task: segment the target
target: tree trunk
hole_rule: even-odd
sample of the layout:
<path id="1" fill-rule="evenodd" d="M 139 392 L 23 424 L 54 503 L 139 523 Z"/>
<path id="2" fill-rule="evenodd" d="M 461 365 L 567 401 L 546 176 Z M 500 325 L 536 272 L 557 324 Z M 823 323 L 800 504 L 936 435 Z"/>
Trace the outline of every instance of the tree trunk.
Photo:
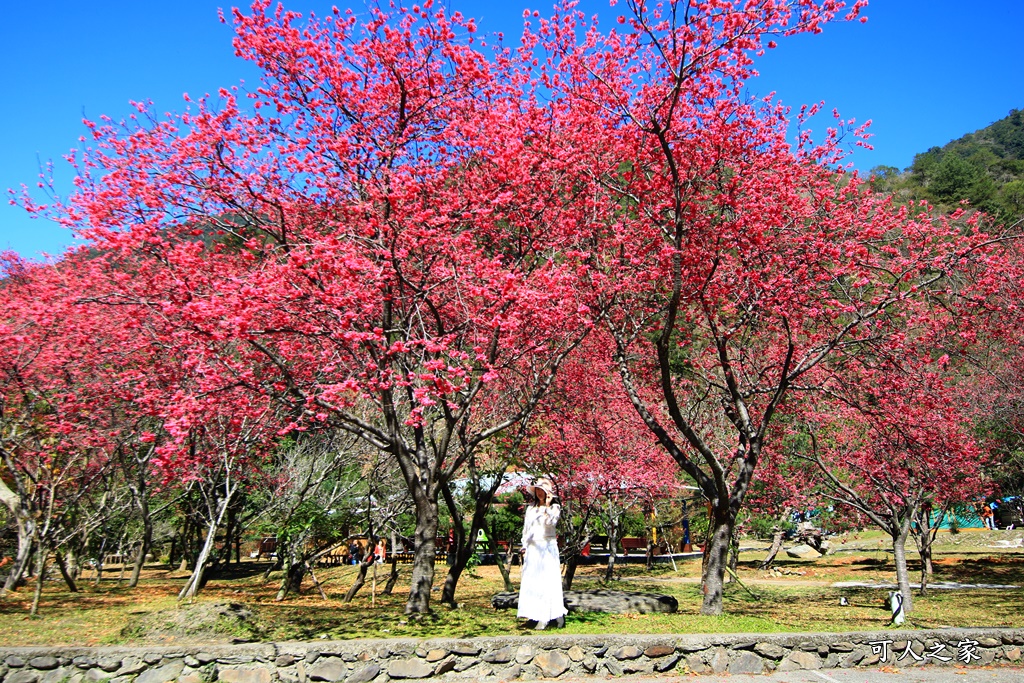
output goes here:
<path id="1" fill-rule="evenodd" d="M 781 549 L 785 532 L 778 528 L 773 529 L 773 537 L 772 544 L 765 559 L 759 564 L 759 569 L 764 570 L 769 569 L 772 565 L 778 553 Z"/>
<path id="2" fill-rule="evenodd" d="M 441 489 L 452 520 L 452 529 L 451 542 L 455 547 L 454 553 L 451 547 L 447 548 L 449 563 L 449 568 L 442 591 L 441 602 L 452 607 L 456 606 L 454 596 L 457 583 L 471 555 L 470 548 L 475 542 L 472 529 L 469 535 L 474 541 L 467 543 L 462 517 L 456 505 L 449 488 L 446 486 Z"/>
<path id="3" fill-rule="evenodd" d="M 730 539 L 730 547 L 728 565 L 729 575 L 728 581 L 731 583 L 736 576 L 738 562 L 739 546 L 738 540 L 735 535 L 735 531 L 734 529 Z"/>
<path id="4" fill-rule="evenodd" d="M 574 578 L 579 561 L 579 552 L 573 552 L 566 558 L 565 567 L 565 571 L 562 580 L 563 591 L 571 590 Z M 507 586 L 505 590 L 510 591 L 514 589 Z"/>
<path id="5" fill-rule="evenodd" d="M 118 579 L 118 587 L 123 582 L 126 568 L 126 555 L 122 538 L 122 543 L 119 543 L 117 555 L 120 561 L 120 569 Z"/>
<path id="6" fill-rule="evenodd" d="M 173 567 L 175 563 L 179 564 L 179 572 L 187 568 L 187 559 L 190 548 L 190 544 L 189 539 L 191 535 L 191 514 L 185 514 L 182 527 L 180 530 L 180 535 L 176 536 L 172 545 L 172 552 L 170 558 L 169 564 Z"/>
<path id="7" fill-rule="evenodd" d="M 168 568 L 170 569 L 173 567 L 176 557 L 178 541 L 177 533 L 175 533 L 171 540 L 170 548 L 168 556 Z"/>
<path id="8" fill-rule="evenodd" d="M 298 595 L 301 591 L 301 585 L 306 572 L 306 566 L 303 560 L 298 557 L 296 553 L 291 552 L 287 565 L 287 569 L 278 593 L 275 598 L 275 601 L 282 601 L 290 591 Z"/>
<path id="9" fill-rule="evenodd" d="M 192 575 L 179 594 L 178 600 L 193 600 L 201 585 L 206 564 L 214 545 L 216 531 L 219 527 L 234 491 L 232 489 L 226 498 L 222 500 L 214 517 L 208 526 L 206 539 L 196 560 Z"/>
<path id="10" fill-rule="evenodd" d="M 360 563 L 358 572 L 355 581 L 346 594 L 343 600 L 346 603 L 350 603 L 360 589 L 365 585 L 365 580 L 368 568 L 375 562 L 375 556 L 369 551 L 366 556 L 371 559 L 368 561 L 364 561 Z"/>
<path id="11" fill-rule="evenodd" d="M 614 577 L 614 569 L 617 553 L 617 549 L 619 538 L 619 521 L 618 517 L 614 515 L 610 515 L 608 529 L 608 542 L 609 555 L 605 573 L 605 583 L 610 582 Z"/>
<path id="12" fill-rule="evenodd" d="M 394 555 L 392 556 L 390 574 L 388 580 L 381 594 L 384 595 L 391 595 L 395 585 L 398 581 L 399 575 L 397 561 L 397 559 Z M 394 549 L 395 545 L 392 545 L 392 549 Z"/>
<path id="13" fill-rule="evenodd" d="M 458 551 L 455 560 L 447 575 L 441 598 L 442 603 L 456 607 L 455 594 L 459 578 L 476 551 L 477 540 L 480 530 L 487 528 L 486 515 L 490 508 L 497 485 L 490 489 L 481 488 L 478 479 L 474 478 L 473 491 L 475 492 L 472 518 L 468 538 L 460 538 L 461 517 L 459 513 L 449 487 L 445 486 L 442 490 L 446 504 L 451 513 L 455 528 Z M 500 567 L 507 586 L 511 586 L 510 578 L 505 577 L 504 567 L 500 561 L 492 534 L 487 530 L 489 549 L 495 554 L 496 560 Z"/>
<path id="14" fill-rule="evenodd" d="M 933 572 L 932 559 L 932 543 L 931 530 L 929 526 L 929 521 L 923 515 L 919 520 L 918 527 L 914 535 L 920 558 L 920 595 L 927 595 L 928 581 Z"/>
<path id="15" fill-rule="evenodd" d="M 448 572 L 442 589 L 441 602 L 451 607 L 458 607 L 455 598 L 455 593 L 459 578 L 466 567 L 473 554 L 475 546 L 475 541 L 463 543 L 458 549 L 455 555 L 454 561 Z M 470 536 L 475 538 L 475 535 L 471 533 Z"/>
<path id="16" fill-rule="evenodd" d="M 70 592 L 78 592 L 77 586 L 74 579 L 73 574 L 69 569 L 62 552 L 56 551 L 55 556 L 56 562 L 62 576 Z"/>
<path id="17" fill-rule="evenodd" d="M 73 580 L 77 581 L 81 574 L 81 564 L 79 559 L 81 555 L 81 546 L 72 546 L 74 547 L 69 547 L 65 556 L 66 558 L 67 569 L 69 574 Z"/>
<path id="18" fill-rule="evenodd" d="M 702 579 L 704 596 L 700 614 L 717 616 L 723 613 L 724 581 L 733 530 L 733 518 L 728 508 L 722 509 L 717 506 L 713 508 L 710 523 L 712 527 L 705 547 L 704 556 L 705 561 Z"/>
<path id="19" fill-rule="evenodd" d="M 264 573 L 263 580 L 267 582 L 274 571 L 280 571 L 283 567 L 283 562 L 284 552 L 277 552 L 276 557 Z"/>
<path id="20" fill-rule="evenodd" d="M 434 577 L 436 536 L 438 525 L 438 506 L 436 498 L 432 501 L 422 495 L 416 505 L 416 525 L 414 539 L 414 553 L 409 597 L 405 609 L 405 614 L 427 614 L 430 610 L 430 595 Z"/>
<path id="21" fill-rule="evenodd" d="M 46 570 L 46 564 L 48 557 L 48 550 L 43 543 L 38 546 L 37 573 L 35 584 L 35 589 L 30 610 L 30 616 L 37 616 Z"/>
<path id="22" fill-rule="evenodd" d="M 233 546 L 233 539 L 237 526 L 237 506 L 233 504 L 228 507 L 225 523 L 225 536 L 224 543 L 216 559 L 216 564 L 219 568 L 221 564 L 226 568 L 230 563 Z"/>
<path id="23" fill-rule="evenodd" d="M 476 540 L 484 523 L 484 516 L 489 505 L 478 500 L 475 506 L 474 514 L 468 536 L 461 539 L 461 543 L 457 544 L 458 549 L 456 554 L 455 561 L 449 570 L 442 591 L 441 602 L 452 607 L 456 607 L 455 593 L 459 579 L 476 551 Z M 456 530 L 457 543 L 460 539 Z M 490 540 L 493 548 L 493 539 Z"/>
<path id="24" fill-rule="evenodd" d="M 0 593 L 1 596 L 21 585 L 23 575 L 31 560 L 32 539 L 35 529 L 34 520 L 30 519 L 19 519 L 17 524 L 18 534 L 18 548 L 10 572 Z"/>
<path id="25" fill-rule="evenodd" d="M 149 552 L 152 543 L 153 525 L 148 513 L 148 505 L 143 505 L 146 510 L 142 513 L 143 521 L 143 534 L 138 547 L 131 575 L 128 586 L 132 588 L 137 587 L 145 561 L 146 556 Z"/>
<path id="26" fill-rule="evenodd" d="M 494 536 L 492 527 L 488 526 L 486 530 L 488 538 L 489 551 L 494 555 L 495 561 L 502 576 L 505 590 L 510 592 L 514 590 L 514 586 L 512 583 L 508 567 L 502 557 Z M 507 555 L 511 555 L 511 547 Z"/>
<path id="27" fill-rule="evenodd" d="M 147 468 L 146 464 L 148 460 L 136 461 L 137 467 L 135 486 L 132 491 L 143 527 L 143 532 L 135 558 L 130 579 L 128 585 L 131 589 L 137 587 L 146 556 L 149 552 L 152 543 L 153 525 L 150 515 L 146 474 Z"/>
<path id="28" fill-rule="evenodd" d="M 93 580 L 93 584 L 95 587 L 99 587 L 101 583 L 102 578 L 103 566 L 103 560 L 104 560 L 102 548 L 98 556 L 96 561 L 95 568 L 95 575 Z"/>
<path id="29" fill-rule="evenodd" d="M 903 610 L 905 615 L 909 615 L 912 611 L 913 605 L 913 599 L 910 585 L 908 568 L 905 549 L 905 545 L 909 532 L 909 520 L 907 520 L 892 534 L 894 557 L 896 569 L 898 587 L 903 599 Z"/>

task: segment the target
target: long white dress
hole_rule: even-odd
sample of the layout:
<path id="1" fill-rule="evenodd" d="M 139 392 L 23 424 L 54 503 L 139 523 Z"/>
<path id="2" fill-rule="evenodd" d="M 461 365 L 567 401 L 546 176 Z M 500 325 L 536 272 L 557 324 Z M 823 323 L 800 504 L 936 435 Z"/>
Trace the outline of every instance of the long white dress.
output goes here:
<path id="1" fill-rule="evenodd" d="M 553 621 L 567 613 L 563 599 L 559 555 L 556 538 L 556 527 L 560 514 L 560 505 L 530 506 L 526 509 L 521 546 L 525 549 L 518 604 L 518 617 L 541 622 Z"/>

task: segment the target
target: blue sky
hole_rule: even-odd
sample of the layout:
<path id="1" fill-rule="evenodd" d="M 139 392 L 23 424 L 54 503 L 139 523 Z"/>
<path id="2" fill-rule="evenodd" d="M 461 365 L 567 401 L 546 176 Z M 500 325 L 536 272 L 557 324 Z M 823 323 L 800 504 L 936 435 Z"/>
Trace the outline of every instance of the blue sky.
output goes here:
<path id="1" fill-rule="evenodd" d="M 1024 108 L 1024 0 L 985 0 L 971 4 L 950 0 L 871 0 L 867 23 L 829 25 L 823 34 L 785 39 L 758 63 L 762 76 L 749 86 L 755 95 L 775 91 L 784 102 L 795 107 L 822 100 L 845 116 L 872 121 L 874 151 L 858 150 L 852 158 L 857 167 L 866 170 L 878 165 L 909 167 L 915 153 L 943 144 L 1004 117 L 1013 108 Z M 101 3 L 55 0 L 41 3 L 6 3 L 0 29 L 0 190 L 36 182 L 40 162 L 54 161 L 58 190 L 67 192 L 73 175 L 61 156 L 78 144 L 83 116 L 95 119 L 103 113 L 117 119 L 130 113 L 129 100 L 152 100 L 160 111 L 183 110 L 182 92 L 195 96 L 243 81 L 256 82 L 254 68 L 233 56 L 231 26 L 218 23 L 217 8 L 232 6 L 219 0 L 181 0 L 171 3 L 107 0 Z M 31 219 L 5 201 L 0 208 L 0 250 L 12 249 L 27 257 L 59 253 L 72 242 L 70 233 L 45 221 Z M 524 7 L 546 11 L 551 0 L 449 0 L 450 6 L 478 19 L 479 30 L 518 36 Z M 333 4 L 363 8 L 363 2 L 286 0 L 288 9 L 325 15 Z M 583 9 L 613 18 L 606 0 L 582 0 Z"/>

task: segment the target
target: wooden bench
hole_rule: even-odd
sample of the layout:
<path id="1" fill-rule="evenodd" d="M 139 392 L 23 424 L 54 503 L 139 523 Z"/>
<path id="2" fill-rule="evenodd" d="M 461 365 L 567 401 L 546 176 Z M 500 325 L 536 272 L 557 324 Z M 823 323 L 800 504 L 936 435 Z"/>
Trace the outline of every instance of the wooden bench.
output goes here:
<path id="1" fill-rule="evenodd" d="M 648 542 L 646 538 L 640 537 L 625 537 L 619 540 L 624 553 L 627 556 L 631 550 L 642 550 L 646 553 Z"/>
<path id="2" fill-rule="evenodd" d="M 277 541 L 276 537 L 266 537 L 257 542 L 256 550 L 250 554 L 250 557 L 256 559 L 262 559 L 263 556 L 267 556 L 272 558 L 276 558 L 276 551 Z"/>
<path id="3" fill-rule="evenodd" d="M 348 563 L 349 555 L 347 545 L 343 544 L 332 549 L 318 559 L 317 564 L 324 566 L 336 566 L 343 565 Z"/>

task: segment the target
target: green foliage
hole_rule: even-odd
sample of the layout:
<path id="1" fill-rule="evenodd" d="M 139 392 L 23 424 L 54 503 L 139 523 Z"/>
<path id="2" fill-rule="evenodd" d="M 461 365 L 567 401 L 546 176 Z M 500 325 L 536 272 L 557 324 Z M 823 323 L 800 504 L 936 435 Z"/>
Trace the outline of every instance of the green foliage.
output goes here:
<path id="1" fill-rule="evenodd" d="M 637 510 L 629 510 L 623 514 L 621 521 L 621 537 L 641 537 L 646 535 L 647 531 L 647 522 L 642 513 Z"/>
<path id="2" fill-rule="evenodd" d="M 951 211 L 965 201 L 973 208 L 987 212 L 1003 222 L 1012 222 L 1024 218 L 1024 112 L 1015 109 L 1006 117 L 985 128 L 964 136 L 941 147 L 934 147 L 916 155 L 910 168 L 900 175 L 891 167 L 877 167 L 872 170 L 871 187 L 880 192 L 891 193 L 904 200 L 927 200 L 943 211 Z"/>
<path id="3" fill-rule="evenodd" d="M 977 435 L 992 445 L 993 455 L 988 471 L 996 489 L 1003 495 L 1024 495 L 1024 435 L 1016 427 L 1018 420 L 1017 415 L 1018 407 L 1010 405 L 1004 407 L 989 419 L 981 422 L 975 427 Z"/>
<path id="4" fill-rule="evenodd" d="M 928 187 L 930 192 L 939 202 L 952 204 L 965 200 L 970 200 L 975 193 L 975 188 L 981 180 L 984 172 L 983 168 L 966 160 L 956 153 L 951 153 L 943 156 L 942 160 L 937 164 Z"/>
<path id="5" fill-rule="evenodd" d="M 1005 211 L 1013 215 L 1024 216 L 1024 179 L 1018 179 L 1006 183 L 999 191 L 999 200 Z M 1024 176 L 1024 168 L 1022 168 L 1021 176 Z"/>
<path id="6" fill-rule="evenodd" d="M 750 518 L 749 523 L 750 532 L 759 539 L 764 540 L 772 540 L 776 526 L 784 531 L 790 531 L 795 529 L 796 525 L 787 520 L 781 522 L 776 518 L 766 515 L 758 515 Z"/>
<path id="7" fill-rule="evenodd" d="M 495 501 L 486 517 L 489 529 L 494 534 L 495 541 L 518 541 L 522 534 L 523 522 L 525 511 L 525 504 L 523 495 L 516 491 L 505 494 L 501 494 L 495 497 Z"/>

